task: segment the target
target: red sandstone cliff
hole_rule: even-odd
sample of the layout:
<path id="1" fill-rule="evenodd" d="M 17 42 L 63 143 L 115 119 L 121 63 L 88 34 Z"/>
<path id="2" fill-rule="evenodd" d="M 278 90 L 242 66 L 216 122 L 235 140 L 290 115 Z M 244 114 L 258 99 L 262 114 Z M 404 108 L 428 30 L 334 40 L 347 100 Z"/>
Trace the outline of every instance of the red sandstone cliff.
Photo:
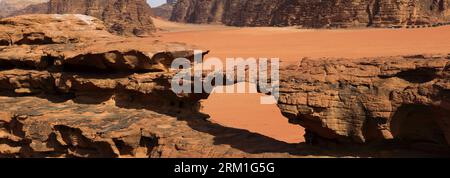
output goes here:
<path id="1" fill-rule="evenodd" d="M 227 25 L 240 26 L 290 26 L 295 25 L 309 28 L 338 27 L 348 27 L 369 26 L 380 27 L 414 25 L 429 25 L 446 22 L 450 21 L 450 4 L 448 0 L 358 0 L 351 1 L 335 0 L 314 0 L 310 1 L 298 0 L 261 0 L 257 1 L 245 0 L 181 0 L 175 5 L 171 19 L 173 21 L 195 23 L 223 23 Z"/>
<path id="2" fill-rule="evenodd" d="M 97 17 L 104 21 L 109 28 L 109 31 L 121 35 L 145 35 L 151 32 L 154 28 L 152 21 L 150 17 L 151 13 L 151 9 L 145 0 L 96 0 L 92 1 L 68 0 L 64 1 L 58 0 L 51 0 L 49 3 L 49 9 L 48 13 L 56 13 L 60 14 L 69 13 L 83 14 Z"/>
<path id="3" fill-rule="evenodd" d="M 30 6 L 14 13 L 13 15 L 41 13 L 56 14 L 82 14 L 96 17 L 105 22 L 105 24 L 110 32 L 120 35 L 131 36 L 133 35 L 138 36 L 144 36 L 149 34 L 154 31 L 154 26 L 151 17 L 151 9 L 145 0 L 50 0 L 49 2 Z"/>

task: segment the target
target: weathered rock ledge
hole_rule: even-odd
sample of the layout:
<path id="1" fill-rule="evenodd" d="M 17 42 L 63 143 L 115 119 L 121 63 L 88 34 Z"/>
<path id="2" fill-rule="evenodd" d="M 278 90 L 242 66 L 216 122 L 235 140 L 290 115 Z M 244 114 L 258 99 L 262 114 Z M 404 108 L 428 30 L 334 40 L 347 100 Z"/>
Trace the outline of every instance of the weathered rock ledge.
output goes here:
<path id="1" fill-rule="evenodd" d="M 291 145 L 257 134 L 242 130 L 224 127 L 206 120 L 204 115 L 199 113 L 199 100 L 208 95 L 177 95 L 170 89 L 170 81 L 174 74 L 167 69 L 172 60 L 178 57 L 192 58 L 193 51 L 189 46 L 173 43 L 163 43 L 136 38 L 126 39 L 109 34 L 101 22 L 95 18 L 81 15 L 35 15 L 31 16 L 21 16 L 0 20 L 0 40 L 4 42 L 0 48 L 0 107 L 4 109 L 0 110 L 0 157 L 192 157 L 285 157 L 304 156 L 321 152 L 308 146 Z M 295 151 L 300 147 L 308 147 L 308 151 Z"/>
<path id="2" fill-rule="evenodd" d="M 450 143 L 450 118 L 447 114 L 450 110 L 450 55 L 423 55 L 396 57 L 380 57 L 354 60 L 348 59 L 305 59 L 294 65 L 289 65 L 281 70 L 280 90 L 281 94 L 279 105 L 283 113 L 293 123 L 299 124 L 307 128 L 306 138 L 309 142 L 316 143 L 332 142 L 337 143 L 367 143 L 390 140 L 403 141 L 431 148 L 449 149 Z"/>

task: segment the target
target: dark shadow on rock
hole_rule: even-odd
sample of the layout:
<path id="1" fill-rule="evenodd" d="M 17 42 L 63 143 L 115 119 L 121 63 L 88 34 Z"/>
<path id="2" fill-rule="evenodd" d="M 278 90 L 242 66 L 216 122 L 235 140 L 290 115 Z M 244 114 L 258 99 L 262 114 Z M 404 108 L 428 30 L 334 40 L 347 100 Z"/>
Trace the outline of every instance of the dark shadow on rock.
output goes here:
<path id="1" fill-rule="evenodd" d="M 412 83 L 424 83 L 429 82 L 433 80 L 438 77 L 438 70 L 431 68 L 417 68 L 419 69 L 404 71 L 397 74 L 396 73 L 396 77 L 398 77 Z"/>
<path id="2" fill-rule="evenodd" d="M 450 155 L 450 148 L 447 144 L 445 131 L 442 127 L 449 118 L 446 111 L 437 107 L 421 105 L 405 104 L 400 107 L 395 113 L 391 122 L 391 130 L 397 142 L 406 144 L 415 149 L 444 154 Z"/>
<path id="3" fill-rule="evenodd" d="M 366 145 L 347 145 L 343 144 L 339 145 L 323 147 L 316 146 L 305 143 L 291 144 L 280 141 L 260 134 L 241 129 L 227 127 L 207 120 L 203 120 L 192 118 L 179 118 L 177 119 L 186 121 L 191 128 L 197 131 L 209 134 L 214 136 L 214 145 L 220 145 L 224 144 L 250 154 L 260 154 L 265 153 L 269 155 L 272 153 L 275 154 L 280 154 L 285 153 L 294 156 L 332 157 L 415 157 L 442 157 L 442 155 L 430 154 L 419 151 L 408 150 L 408 148 L 405 148 L 394 143 L 384 143 L 376 145 L 372 144 Z"/>
<path id="4" fill-rule="evenodd" d="M 251 154 L 272 153 L 286 153 L 297 156 L 318 155 L 325 156 L 321 151 L 313 146 L 302 143 L 295 144 L 291 144 L 280 141 L 257 133 L 253 133 L 247 130 L 240 129 L 223 126 L 219 124 L 207 120 L 188 117 L 178 117 L 179 120 L 186 121 L 191 128 L 197 131 L 209 134 L 214 136 L 214 145 L 229 145 L 234 148 Z"/>

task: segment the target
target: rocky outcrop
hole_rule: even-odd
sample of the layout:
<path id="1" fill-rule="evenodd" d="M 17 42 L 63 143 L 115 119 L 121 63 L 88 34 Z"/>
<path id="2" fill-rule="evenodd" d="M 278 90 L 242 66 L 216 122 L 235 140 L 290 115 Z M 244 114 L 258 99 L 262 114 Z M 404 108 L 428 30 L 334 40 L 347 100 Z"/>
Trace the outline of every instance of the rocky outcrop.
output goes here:
<path id="1" fill-rule="evenodd" d="M 109 31 L 121 35 L 136 35 L 138 36 L 147 35 L 154 30 L 154 26 L 150 17 L 151 15 L 151 9 L 145 0 L 103 0 L 87 1 L 71 0 L 67 1 L 55 0 L 50 0 L 49 5 L 49 13 L 68 14 L 66 13 L 79 14 L 83 14 L 96 17 L 104 21 L 108 27 Z"/>
<path id="2" fill-rule="evenodd" d="M 307 28 L 315 28 L 338 27 L 338 28 L 371 26 L 376 27 L 395 27 L 413 25 L 436 25 L 448 22 L 450 21 L 450 4 L 448 0 L 359 0 L 353 1 L 331 0 L 315 0 L 311 1 L 299 0 L 262 0 L 258 1 L 242 0 L 180 0 L 174 8 L 171 19 L 172 21 L 194 23 L 222 23 L 227 25 L 240 26 L 299 26 Z"/>
<path id="3" fill-rule="evenodd" d="M 88 104 L 69 99 L 62 100 L 60 95 L 53 96 L 49 95 L 38 95 L 38 97 L 31 96 L 13 97 L 0 96 L 0 107 L 5 108 L 0 113 L 0 157 L 34 157 L 39 158 L 48 157 L 117 158 L 132 158 L 136 157 L 143 158 L 231 158 L 254 157 L 302 157 L 311 154 L 319 156 L 327 156 L 327 153 L 306 145 L 291 145 L 243 130 L 228 128 L 198 118 L 182 119 L 153 111 L 147 108 L 141 108 L 136 105 L 128 105 L 124 106 L 111 100 L 100 104 Z M 244 145 L 235 139 L 246 141 Z"/>
<path id="4" fill-rule="evenodd" d="M 171 124 L 179 124 L 173 116 L 197 112 L 198 99 L 188 96 L 179 96 L 171 92 L 169 82 L 172 75 L 167 69 L 167 60 L 172 60 L 176 57 L 190 58 L 192 51 L 179 44 L 163 44 L 156 42 L 139 45 L 108 33 L 102 22 L 95 18 L 82 15 L 54 15 L 43 15 L 21 16 L 0 20 L 0 41 L 4 42 L 0 48 L 0 90 L 3 96 L 0 103 L 4 108 L 0 115 L 0 155 L 5 156 L 39 157 L 46 156 L 105 157 L 132 156 L 153 156 L 166 153 L 156 148 L 159 138 L 174 131 Z M 173 130 L 160 135 L 145 122 L 156 128 Z M 143 48 L 129 48 L 129 46 L 140 46 Z M 151 130 L 151 132 L 143 131 L 144 127 Z M 104 134 L 114 134 L 104 138 Z M 105 117 L 99 115 L 103 110 Z M 20 96 L 38 96 L 28 98 Z M 159 122 L 163 126 L 154 125 Z M 18 108 L 13 106 L 24 106 Z"/>
<path id="5" fill-rule="evenodd" d="M 348 152 L 348 146 L 326 151 L 317 147 L 304 144 L 288 144 L 247 131 L 225 127 L 206 120 L 207 116 L 199 112 L 200 100 L 208 98 L 208 94 L 174 94 L 170 87 L 170 82 L 176 72 L 168 69 L 172 60 L 178 57 L 192 59 L 193 51 L 191 46 L 175 43 L 163 43 L 151 39 L 125 38 L 108 33 L 102 21 L 93 17 L 81 15 L 60 15 L 55 14 L 12 17 L 0 20 L 0 108 L 0 157 L 293 157 L 316 156 L 357 156 L 382 157 L 405 156 L 431 156 L 420 152 L 413 151 L 399 143 L 413 144 L 413 148 L 425 148 L 440 156 L 448 152 L 450 137 L 449 123 L 450 55 L 424 55 L 397 57 L 382 57 L 366 59 L 303 59 L 298 64 L 281 67 L 280 94 L 279 108 L 291 122 L 307 127 L 307 141 L 315 144 L 356 143 L 357 147 Z M 396 143 L 387 147 L 363 144 L 392 140 Z"/>
<path id="6" fill-rule="evenodd" d="M 3 69 L 30 69 L 26 72 L 12 71 L 11 74 L 24 74 L 16 80 L 9 79 L 9 74 L 5 73 L 6 78 L 2 78 L 2 88 L 18 91 L 30 91 L 24 93 L 49 92 L 61 92 L 72 95 L 78 95 L 74 91 L 81 89 L 81 93 L 95 88 L 106 93 L 132 87 L 128 85 L 134 73 L 144 73 L 136 80 L 156 80 L 170 77 L 169 66 L 174 58 L 180 57 L 191 58 L 193 51 L 180 44 L 163 44 L 157 41 L 143 42 L 136 40 L 132 41 L 109 34 L 101 21 L 93 17 L 81 15 L 62 15 L 54 14 L 48 15 L 19 16 L 0 20 L 0 40 L 2 45 L 0 49 L 0 64 Z M 93 77 L 97 74 L 109 74 L 114 77 L 105 81 L 100 80 L 96 82 L 72 73 L 85 72 Z M 136 90 L 131 92 L 137 92 L 142 89 L 141 93 L 151 93 L 155 89 L 146 87 L 145 81 L 133 84 Z M 30 79 L 46 82 L 47 83 L 37 83 Z M 25 77 L 36 74 L 35 78 Z M 138 45 L 144 42 L 148 45 Z M 162 85 L 158 88 L 167 88 Z M 165 85 L 169 83 L 159 83 Z"/>
<path id="7" fill-rule="evenodd" d="M 40 13 L 55 14 L 82 14 L 95 17 L 105 22 L 109 32 L 119 35 L 132 36 L 146 36 L 155 30 L 155 28 L 151 19 L 151 9 L 145 0 L 81 0 L 51 0 L 47 3 L 34 5 L 13 13 L 15 15 Z"/>
<path id="8" fill-rule="evenodd" d="M 0 97 L 0 157 L 150 157 L 154 158 L 165 157 L 293 157 L 322 152 L 306 145 L 291 145 L 243 130 L 224 127 L 205 120 L 206 116 L 199 113 L 199 100 L 208 96 L 203 94 L 195 95 L 177 95 L 171 91 L 170 82 L 175 72 L 167 69 L 174 57 L 192 58 L 193 51 L 189 46 L 175 43 L 163 43 L 153 40 L 137 38 L 124 38 L 112 35 L 106 31 L 102 22 L 96 18 L 82 15 L 42 15 L 20 16 L 0 20 Z M 310 151 L 297 151 L 304 147 Z"/>
<path id="9" fill-rule="evenodd" d="M 315 143 L 369 143 L 390 140 L 409 143 L 427 148 L 438 148 L 449 151 L 450 141 L 450 118 L 447 114 L 450 110 L 450 77 L 450 55 L 418 55 L 416 56 L 392 57 L 382 57 L 352 60 L 348 59 L 304 59 L 295 65 L 291 65 L 281 70 L 280 91 L 280 97 L 279 106 L 285 116 L 289 118 L 290 122 L 302 125 L 307 129 L 306 139 L 310 142 Z"/>
<path id="10" fill-rule="evenodd" d="M 47 0 L 1 0 L 0 3 L 0 18 L 2 17 L 6 17 L 11 15 L 15 12 L 23 9 L 31 5 L 39 4 L 49 1 Z"/>
<path id="11" fill-rule="evenodd" d="M 90 42 L 92 38 L 101 39 L 106 39 L 110 38 L 112 40 L 117 39 L 116 37 L 107 32 L 103 22 L 93 17 L 82 15 L 62 15 L 55 14 L 51 15 L 30 15 L 6 18 L 0 20 L 0 43 L 3 48 L 2 50 L 15 49 L 7 46 L 21 45 L 25 44 L 30 45 L 59 44 L 82 44 Z M 26 53 L 19 53 L 18 55 L 23 55 Z M 92 34 L 93 35 L 85 34 L 84 32 Z M 20 46 L 23 47 L 31 47 L 29 46 Z"/>

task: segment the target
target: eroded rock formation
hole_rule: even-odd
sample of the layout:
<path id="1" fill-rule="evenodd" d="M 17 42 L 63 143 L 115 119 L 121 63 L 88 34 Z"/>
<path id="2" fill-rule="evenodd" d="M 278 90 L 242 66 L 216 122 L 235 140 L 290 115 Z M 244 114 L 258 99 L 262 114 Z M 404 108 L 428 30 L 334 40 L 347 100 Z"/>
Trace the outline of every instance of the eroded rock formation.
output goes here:
<path id="1" fill-rule="evenodd" d="M 386 147 L 358 145 L 358 149 L 325 150 L 305 144 L 288 144 L 257 134 L 242 130 L 225 127 L 206 120 L 207 116 L 199 112 L 200 100 L 207 98 L 209 94 L 174 94 L 169 83 L 177 71 L 167 70 L 173 59 L 181 56 L 192 60 L 193 48 L 184 44 L 159 42 L 152 39 L 125 38 L 109 34 L 102 22 L 96 18 L 82 15 L 60 15 L 55 14 L 12 17 L 0 20 L 0 119 L 0 157 L 289 157 L 320 156 L 357 156 L 382 157 L 405 156 L 443 156 L 439 151 L 431 155 L 410 150 L 396 144 Z M 280 108 L 290 121 L 305 126 L 308 130 L 308 140 L 312 142 L 368 143 L 372 141 L 396 138 L 441 148 L 448 148 L 449 129 L 448 125 L 449 73 L 449 55 L 436 55 L 350 60 L 313 60 L 305 59 L 296 65 L 282 68 Z"/>
<path id="2" fill-rule="evenodd" d="M 281 94 L 279 105 L 284 115 L 288 117 L 290 122 L 299 124 L 308 129 L 307 139 L 311 142 L 317 143 L 323 141 L 343 143 L 368 143 L 393 139 L 436 148 L 450 149 L 450 118 L 447 114 L 450 110 L 450 77 L 450 55 L 418 55 L 416 56 L 394 57 L 382 57 L 353 60 L 347 59 L 304 59 L 295 65 L 291 65 L 281 70 Z"/>
<path id="3" fill-rule="evenodd" d="M 171 20 L 180 22 L 199 23 L 222 23 L 227 25 L 240 26 L 300 26 L 308 28 L 341 27 L 339 28 L 368 26 L 381 27 L 387 27 L 413 25 L 433 25 L 450 21 L 450 4 L 448 0 L 355 0 L 351 1 L 341 0 L 260 0 L 256 1 L 246 0 L 180 0 L 174 8 Z"/>
<path id="4" fill-rule="evenodd" d="M 120 35 L 131 36 L 146 36 L 153 32 L 155 28 L 151 19 L 151 9 L 145 0 L 77 0 L 49 0 L 49 2 L 40 4 L 33 5 L 19 11 L 14 12 L 13 15 L 30 14 L 40 14 L 44 13 L 49 14 L 82 14 L 95 17 L 105 22 L 109 32 Z"/>
<path id="5" fill-rule="evenodd" d="M 90 1 L 70 0 L 66 1 L 56 0 L 50 0 L 48 13 L 52 13 L 65 14 L 69 13 L 76 14 L 83 14 L 96 17 L 104 21 L 108 27 L 109 31 L 121 35 L 136 35 L 138 36 L 147 35 L 155 29 L 151 18 L 151 9 L 145 0 L 98 0 Z"/>
<path id="6" fill-rule="evenodd" d="M 151 123 L 160 122 L 162 129 L 171 129 L 171 123 L 163 121 L 177 120 L 169 115 L 183 114 L 197 111 L 198 100 L 189 96 L 179 96 L 170 92 L 169 81 L 171 74 L 167 69 L 166 62 L 176 57 L 184 57 L 189 58 L 193 51 L 180 44 L 143 43 L 139 45 L 108 33 L 102 22 L 95 18 L 82 15 L 58 15 L 43 15 L 21 16 L 0 20 L 2 46 L 0 48 L 0 65 L 2 70 L 0 76 L 0 89 L 2 94 L 10 97 L 3 97 L 1 102 L 4 108 L 1 115 L 1 155 L 32 157 L 37 155 L 58 156 L 97 157 L 137 156 L 141 153 L 145 156 L 152 156 L 151 152 L 158 142 L 156 131 L 147 126 L 153 133 L 144 133 L 144 122 Z M 46 99 L 16 97 L 25 95 L 38 96 Z M 118 132 L 104 138 L 103 134 L 111 134 L 114 130 Z M 50 98 L 53 94 L 55 99 L 61 102 L 55 102 Z M 141 46 L 141 48 L 129 48 L 129 46 Z M 148 106 L 149 112 L 140 106 Z M 134 124 L 142 129 L 130 127 Z M 107 115 L 100 116 L 102 112 Z M 152 124 L 155 128 L 160 126 Z M 167 113 L 162 115 L 157 113 Z"/>
<path id="7" fill-rule="evenodd" d="M 109 34 L 101 21 L 93 17 L 81 15 L 55 15 L 42 15 L 20 16 L 0 20 L 0 100 L 0 157 L 182 157 L 292 157 L 321 152 L 307 146 L 291 145 L 243 130 L 224 127 L 205 120 L 206 116 L 199 113 L 199 100 L 208 96 L 203 94 L 195 95 L 177 95 L 170 89 L 170 80 L 175 73 L 168 70 L 168 66 L 175 57 L 192 58 L 193 51 L 189 46 L 175 43 L 163 43 L 153 40 L 136 38 L 128 39 Z M 297 151 L 302 147 L 308 147 L 308 151 Z M 245 142 L 237 141 L 244 138 Z"/>

